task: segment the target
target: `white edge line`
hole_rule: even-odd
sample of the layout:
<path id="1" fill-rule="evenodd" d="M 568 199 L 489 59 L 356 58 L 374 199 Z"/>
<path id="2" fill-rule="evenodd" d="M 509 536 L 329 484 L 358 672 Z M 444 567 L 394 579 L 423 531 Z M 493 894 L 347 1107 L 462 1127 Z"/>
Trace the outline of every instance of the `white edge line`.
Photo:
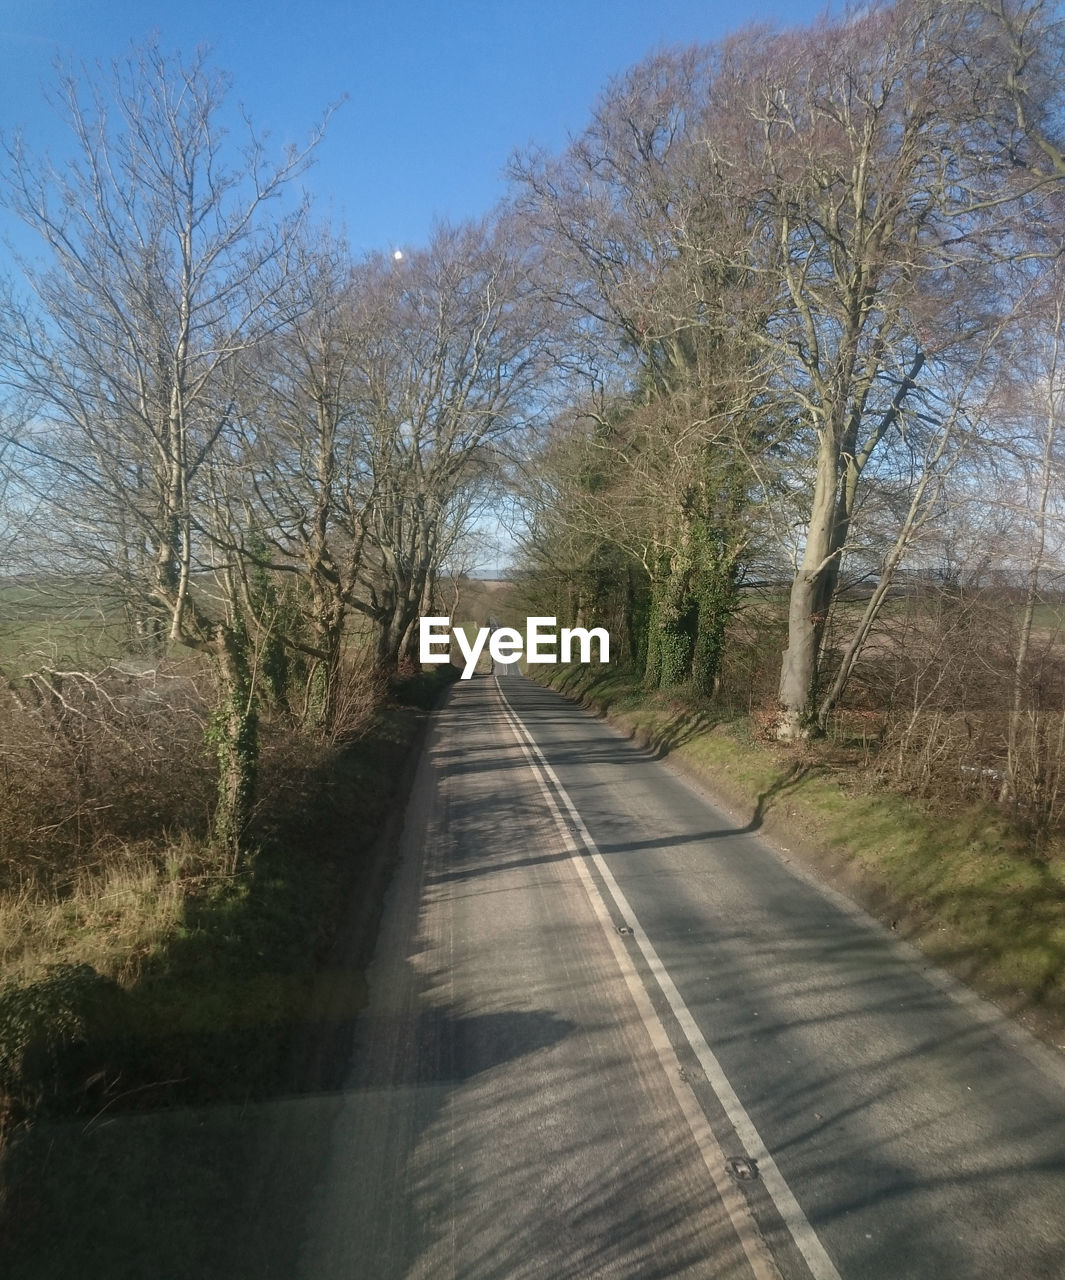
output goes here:
<path id="1" fill-rule="evenodd" d="M 923 951 L 914 943 L 890 931 L 887 925 L 846 893 L 832 885 L 777 838 L 760 831 L 744 831 L 742 838 L 754 841 L 786 871 L 860 925 L 887 942 L 916 977 L 925 979 L 998 1039 L 1002 1047 L 1018 1052 L 1055 1087 L 1065 1090 L 1065 1044 L 1043 1040 L 1019 1020 L 1020 1015 L 1012 1014 L 956 977 L 930 952 Z M 669 772 L 672 778 L 698 799 L 720 813 L 742 824 L 746 820 L 736 812 L 737 805 L 714 790 L 712 783 L 689 770 L 682 761 L 668 757 L 657 762 Z M 629 736 L 608 720 L 599 717 L 598 724 L 620 742 L 630 742 Z"/>
<path id="2" fill-rule="evenodd" d="M 571 799 L 527 727 L 509 703 L 496 678 L 496 686 L 506 716 L 516 737 L 552 784 L 576 831 L 608 889 L 624 922 L 631 928 L 633 937 L 739 1139 L 752 1159 L 756 1161 L 764 1185 L 815 1280 L 843 1280 L 784 1178 L 691 1013 L 617 883 Z"/>
<path id="3" fill-rule="evenodd" d="M 781 1280 L 780 1274 L 762 1238 L 745 1199 L 726 1173 L 726 1158 L 692 1089 L 687 1086 L 676 1051 L 617 931 L 608 905 L 586 866 L 583 854 L 568 827 L 538 763 L 508 712 L 504 701 L 504 715 L 540 789 L 565 847 L 574 857 L 574 866 L 593 911 L 601 925 L 660 1065 L 669 1083 L 749 1263 L 756 1280 Z"/>

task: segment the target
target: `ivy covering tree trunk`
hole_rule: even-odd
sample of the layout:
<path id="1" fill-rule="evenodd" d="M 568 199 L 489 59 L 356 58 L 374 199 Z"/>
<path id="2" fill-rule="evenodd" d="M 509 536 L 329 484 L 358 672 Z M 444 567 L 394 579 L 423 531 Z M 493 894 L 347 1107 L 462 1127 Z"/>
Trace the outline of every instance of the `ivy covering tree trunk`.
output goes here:
<path id="1" fill-rule="evenodd" d="M 649 613 L 645 673 L 645 687 L 664 689 L 686 684 L 705 697 L 713 694 L 718 681 L 727 628 L 736 604 L 738 552 L 729 547 L 723 533 L 698 520 L 683 531 L 679 552 L 662 554 L 659 560 L 659 575 L 652 585 L 652 603 Z"/>
<path id="2" fill-rule="evenodd" d="M 218 796 L 213 825 L 213 838 L 217 845 L 227 851 L 234 865 L 240 856 L 254 801 L 259 754 L 259 724 L 250 658 L 250 643 L 244 624 L 238 620 L 234 625 L 218 624 L 214 639 L 214 657 L 220 685 L 220 704 L 209 723 L 208 740 L 215 748 L 218 765 Z"/>

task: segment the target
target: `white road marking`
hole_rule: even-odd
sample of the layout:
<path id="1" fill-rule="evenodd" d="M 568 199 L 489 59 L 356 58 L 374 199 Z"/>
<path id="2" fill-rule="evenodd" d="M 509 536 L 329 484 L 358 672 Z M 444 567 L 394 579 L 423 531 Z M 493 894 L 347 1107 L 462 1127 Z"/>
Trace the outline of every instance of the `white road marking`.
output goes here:
<path id="1" fill-rule="evenodd" d="M 495 684 L 506 717 L 537 778 L 562 831 L 575 851 L 579 854 L 558 804 L 560 800 L 577 834 L 606 885 L 621 918 L 632 929 L 632 935 L 748 1156 L 756 1161 L 764 1185 L 815 1280 L 843 1280 L 780 1171 L 635 914 L 616 881 L 572 801 L 526 725 L 507 700 L 496 679 Z M 692 1129 L 720 1194 L 721 1186 L 714 1161 L 725 1167 L 719 1148 L 700 1109 L 701 1123 Z M 600 916 L 618 954 L 629 960 L 617 937 L 607 906 L 579 856 L 575 861 L 594 906 L 598 902 L 606 916 Z M 730 1202 L 721 1194 L 757 1276 L 767 1274 L 757 1269 L 748 1247 L 748 1238 L 755 1230 L 748 1220 L 746 1233 L 740 1228 Z M 650 1010 L 651 1024 L 658 1023 L 651 1037 L 657 1050 L 661 1037 L 668 1043 L 668 1036 L 644 990 L 643 998 Z M 634 981 L 643 992 L 643 985 L 630 963 L 621 965 L 635 996 Z M 701 1139 L 707 1135 L 714 1146 L 710 1148 Z M 637 1003 L 643 1014 L 644 1005 L 638 998 Z"/>
<path id="2" fill-rule="evenodd" d="M 706 1117 L 684 1077 L 682 1067 L 667 1033 L 617 931 L 608 906 L 585 865 L 583 854 L 572 835 L 533 755 L 508 716 L 506 717 L 553 817 L 567 850 L 574 855 L 574 865 L 593 910 L 604 932 L 659 1062 L 670 1085 L 747 1258 L 756 1280 L 780 1280 L 780 1275 L 762 1240 L 744 1197 L 727 1175 L 725 1154 L 719 1145 Z"/>

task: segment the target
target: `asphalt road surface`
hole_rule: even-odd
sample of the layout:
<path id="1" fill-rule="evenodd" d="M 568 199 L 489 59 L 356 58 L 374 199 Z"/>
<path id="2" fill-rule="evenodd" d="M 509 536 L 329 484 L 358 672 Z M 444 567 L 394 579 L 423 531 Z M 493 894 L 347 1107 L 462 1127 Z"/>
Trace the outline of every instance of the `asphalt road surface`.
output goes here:
<path id="1" fill-rule="evenodd" d="M 558 696 L 506 670 L 456 684 L 434 722 L 410 801 L 399 866 L 391 886 L 345 1089 L 335 1106 L 300 1252 L 303 1280 L 410 1277 L 508 1280 L 518 1277 L 816 1277 L 820 1280 L 968 1280 L 1065 1276 L 1065 1076 L 1059 1055 L 1029 1040 L 836 895 L 820 888 L 750 831 L 739 830 L 685 780 Z"/>

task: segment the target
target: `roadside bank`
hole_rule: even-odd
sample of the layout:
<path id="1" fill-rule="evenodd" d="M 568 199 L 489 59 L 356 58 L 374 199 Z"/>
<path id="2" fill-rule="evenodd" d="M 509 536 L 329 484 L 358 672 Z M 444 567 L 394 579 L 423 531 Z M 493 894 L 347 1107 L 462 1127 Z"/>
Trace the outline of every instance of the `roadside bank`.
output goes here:
<path id="1" fill-rule="evenodd" d="M 644 693 L 637 682 L 613 671 L 579 667 L 540 667 L 535 677 L 602 717 L 627 736 L 658 753 L 697 784 L 744 829 L 756 830 L 775 844 L 783 856 L 857 902 L 866 911 L 1049 1044 L 1065 1050 L 1065 850 L 1055 846 L 1036 847 L 995 804 L 959 800 L 948 812 L 888 789 L 823 744 L 781 745 L 766 739 L 749 718 L 720 720 L 711 703 L 695 708 L 679 697 Z"/>
<path id="2" fill-rule="evenodd" d="M 68 1039 L 48 1067 L 39 1104 L 13 1127 L 0 1167 L 5 1202 L 0 1207 L 0 1269 L 9 1278 L 183 1276 L 202 1278 L 290 1274 L 268 1222 L 249 1220 L 245 1212 L 281 1111 L 315 1105 L 339 1077 L 349 1031 L 362 1002 L 361 970 L 370 953 L 402 823 L 405 799 L 432 706 L 456 673 L 447 669 L 397 682 L 370 730 L 304 781 L 243 873 L 188 895 L 176 927 L 128 990 L 105 983 L 113 998 L 104 1017 L 70 1004 L 85 1033 Z M 290 1209 L 304 1191 L 289 1186 Z"/>

